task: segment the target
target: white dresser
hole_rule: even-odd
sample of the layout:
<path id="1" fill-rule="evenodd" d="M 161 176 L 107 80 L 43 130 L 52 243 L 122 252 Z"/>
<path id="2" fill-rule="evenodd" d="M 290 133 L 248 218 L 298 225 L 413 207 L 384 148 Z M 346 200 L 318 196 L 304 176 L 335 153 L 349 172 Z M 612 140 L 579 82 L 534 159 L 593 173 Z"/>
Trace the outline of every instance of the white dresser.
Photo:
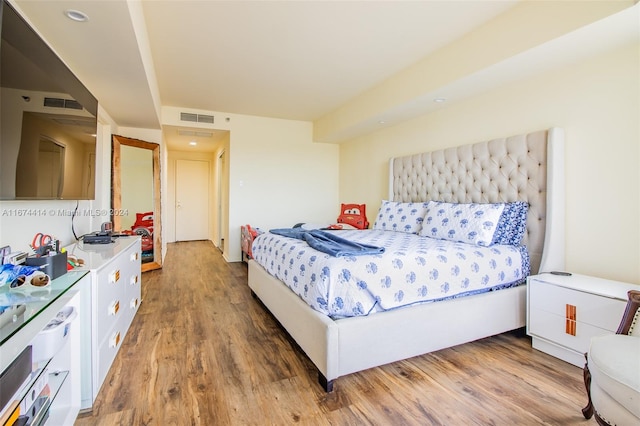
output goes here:
<path id="1" fill-rule="evenodd" d="M 581 275 L 562 276 L 546 273 L 529 277 L 527 283 L 527 334 L 531 336 L 533 347 L 582 368 L 585 362 L 584 353 L 588 351 L 591 338 L 599 335 L 615 333 L 623 315 L 627 301 L 627 291 L 640 288 L 640 286 Z"/>
<path id="2" fill-rule="evenodd" d="M 81 318 L 83 347 L 81 360 L 82 366 L 81 410 L 91 409 L 93 404 L 141 302 L 141 239 L 137 236 L 116 238 L 112 244 L 86 244 L 78 243 L 66 249 L 69 253 L 85 261 L 84 269 L 89 269 L 91 281 L 90 291 L 85 293 L 82 304 L 91 308 L 84 310 Z"/>

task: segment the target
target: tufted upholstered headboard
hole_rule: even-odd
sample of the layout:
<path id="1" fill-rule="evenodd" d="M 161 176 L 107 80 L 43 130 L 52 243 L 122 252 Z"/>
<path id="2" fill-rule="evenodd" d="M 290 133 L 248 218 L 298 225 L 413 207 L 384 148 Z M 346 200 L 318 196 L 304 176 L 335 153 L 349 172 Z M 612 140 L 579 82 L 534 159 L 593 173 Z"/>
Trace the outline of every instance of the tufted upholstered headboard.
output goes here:
<path id="1" fill-rule="evenodd" d="M 433 200 L 462 203 L 475 202 L 479 203 L 525 201 L 529 203 L 526 234 L 522 242 L 529 248 L 532 274 L 564 269 L 564 134 L 560 128 L 546 130 L 431 152 L 390 159 L 389 199 L 395 201 L 412 202 Z"/>

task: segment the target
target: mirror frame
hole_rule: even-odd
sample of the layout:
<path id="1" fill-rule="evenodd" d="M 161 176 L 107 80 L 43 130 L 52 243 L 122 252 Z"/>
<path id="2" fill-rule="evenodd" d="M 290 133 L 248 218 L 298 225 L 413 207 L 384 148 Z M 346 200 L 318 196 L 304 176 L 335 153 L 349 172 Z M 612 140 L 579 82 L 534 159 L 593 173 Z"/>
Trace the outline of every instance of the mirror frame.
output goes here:
<path id="1" fill-rule="evenodd" d="M 148 142 L 117 135 L 112 135 L 112 165 L 111 176 L 112 180 L 111 191 L 111 203 L 113 211 L 117 211 L 122 209 L 121 196 L 121 145 L 151 150 L 153 155 L 153 165 L 154 205 L 153 209 L 154 215 L 154 228 L 153 235 L 154 251 L 153 253 L 154 257 L 153 262 L 142 263 L 141 268 L 142 272 L 162 268 L 162 248 L 161 235 L 162 231 L 161 220 L 160 161 L 160 145 L 155 143 Z M 119 232 L 121 224 L 120 216 L 114 215 L 111 218 L 114 230 Z"/>

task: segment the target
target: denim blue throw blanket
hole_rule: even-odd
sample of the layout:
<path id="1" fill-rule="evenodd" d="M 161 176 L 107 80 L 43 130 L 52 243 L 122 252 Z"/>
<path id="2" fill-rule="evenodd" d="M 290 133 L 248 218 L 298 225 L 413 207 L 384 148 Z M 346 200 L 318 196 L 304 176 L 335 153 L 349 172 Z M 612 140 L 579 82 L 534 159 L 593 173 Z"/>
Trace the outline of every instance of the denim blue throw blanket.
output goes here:
<path id="1" fill-rule="evenodd" d="M 285 228 L 281 229 L 272 229 L 269 232 L 283 236 L 303 240 L 313 248 L 320 251 L 336 257 L 364 255 L 379 254 L 384 253 L 384 247 L 378 247 L 370 245 L 358 243 L 339 237 L 330 231 L 312 230 L 307 230 L 300 228 Z"/>

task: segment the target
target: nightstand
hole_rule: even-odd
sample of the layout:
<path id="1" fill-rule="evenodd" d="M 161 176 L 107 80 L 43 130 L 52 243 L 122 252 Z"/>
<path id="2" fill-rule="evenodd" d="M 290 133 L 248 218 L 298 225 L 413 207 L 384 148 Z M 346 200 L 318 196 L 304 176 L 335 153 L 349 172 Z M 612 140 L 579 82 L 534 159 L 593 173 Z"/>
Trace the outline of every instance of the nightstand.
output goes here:
<path id="1" fill-rule="evenodd" d="M 546 273 L 527 277 L 527 334 L 532 336 L 532 347 L 582 368 L 585 362 L 584 353 L 588 351 L 591 337 L 606 334 L 614 334 L 617 329 L 624 312 L 627 300 L 627 292 L 632 289 L 640 289 L 637 285 L 574 274 L 570 276 L 562 276 Z"/>

